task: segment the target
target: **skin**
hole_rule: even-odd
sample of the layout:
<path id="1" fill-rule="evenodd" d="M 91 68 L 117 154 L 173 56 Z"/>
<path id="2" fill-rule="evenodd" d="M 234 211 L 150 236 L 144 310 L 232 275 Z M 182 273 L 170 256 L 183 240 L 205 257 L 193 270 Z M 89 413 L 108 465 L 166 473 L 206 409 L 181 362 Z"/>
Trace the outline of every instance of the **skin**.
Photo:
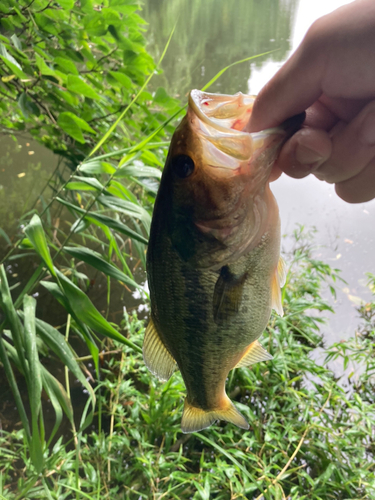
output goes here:
<path id="1" fill-rule="evenodd" d="M 245 130 L 253 132 L 278 125 L 289 117 L 306 110 L 307 115 L 303 128 L 284 144 L 272 173 L 272 181 L 284 172 L 295 178 L 302 178 L 312 173 L 319 179 L 334 184 L 337 195 L 349 203 L 365 202 L 375 198 L 375 2 L 371 0 L 357 0 L 319 19 L 312 25 L 298 49 L 262 90 L 255 101 L 253 111 Z"/>

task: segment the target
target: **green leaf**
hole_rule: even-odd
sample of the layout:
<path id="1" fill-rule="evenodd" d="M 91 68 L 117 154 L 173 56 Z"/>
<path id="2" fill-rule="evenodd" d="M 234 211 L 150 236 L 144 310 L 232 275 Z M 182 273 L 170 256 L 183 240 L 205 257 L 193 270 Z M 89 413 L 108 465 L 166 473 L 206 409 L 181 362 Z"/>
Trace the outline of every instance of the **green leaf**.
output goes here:
<path id="1" fill-rule="evenodd" d="M 121 72 L 109 71 L 109 75 L 110 75 L 124 87 L 129 90 L 132 89 L 133 85 L 131 79 L 125 74 Z"/>
<path id="2" fill-rule="evenodd" d="M 46 63 L 43 58 L 36 54 L 36 64 L 39 70 L 42 75 L 47 75 L 52 76 L 60 80 L 60 79 L 53 69 L 49 67 Z"/>
<path id="3" fill-rule="evenodd" d="M 142 287 L 128 276 L 112 264 L 104 260 L 98 253 L 86 248 L 79 247 L 65 247 L 64 250 L 74 257 L 78 259 L 82 260 L 96 269 L 113 278 L 128 285 L 139 289 L 144 291 Z"/>
<path id="4" fill-rule="evenodd" d="M 114 230 L 126 235 L 135 240 L 139 241 L 140 243 L 147 244 L 148 240 L 144 237 L 133 230 L 121 222 L 104 215 L 91 212 L 87 213 L 87 216 L 85 210 L 62 199 L 57 196 L 56 200 L 78 213 L 83 214 L 85 219 L 98 222 Z"/>
<path id="5" fill-rule="evenodd" d="M 86 121 L 80 118 L 71 112 L 61 112 L 56 123 L 69 135 L 81 143 L 85 143 L 85 141 L 81 130 L 83 130 L 94 134 L 96 133 L 90 126 Z"/>
<path id="6" fill-rule="evenodd" d="M 76 322 L 80 332 L 83 336 L 86 343 L 93 358 L 97 370 L 98 372 L 99 355 L 98 357 L 99 351 L 90 334 L 87 327 L 79 320 L 66 297 L 60 288 L 56 283 L 45 281 L 41 281 L 40 284 L 45 287 L 73 318 Z"/>
<path id="7" fill-rule="evenodd" d="M 78 125 L 76 121 L 70 115 L 73 113 L 65 112 L 59 115 L 57 123 L 67 134 L 80 143 L 83 144 L 86 142 L 82 133 L 81 129 Z"/>
<path id="8" fill-rule="evenodd" d="M 3 339 L 2 334 L 0 336 L 0 357 L 7 380 L 13 393 L 13 395 L 19 415 L 21 419 L 22 423 L 26 436 L 27 441 L 30 445 L 31 441 L 31 436 L 29 424 L 28 419 L 23 403 L 19 390 L 17 382 L 13 372 L 12 367 L 9 360 L 8 353 L 11 355 L 12 360 L 17 367 L 22 371 L 22 367 L 15 348 L 13 346 Z M 17 359 L 13 359 L 14 356 Z"/>
<path id="9" fill-rule="evenodd" d="M 22 93 L 21 93 L 18 99 L 18 103 L 21 110 L 25 118 L 28 119 L 30 114 L 38 116 L 40 116 L 40 111 L 37 105 L 32 101 L 29 98 L 25 92 L 24 92 Z"/>
<path id="10" fill-rule="evenodd" d="M 121 212 L 127 215 L 132 218 L 139 219 L 143 222 L 147 232 L 149 233 L 149 231 L 151 224 L 151 216 L 143 207 L 138 204 L 133 203 L 114 196 L 106 195 L 102 195 L 96 200 L 105 206 L 114 210 L 117 212 Z"/>
<path id="11" fill-rule="evenodd" d="M 74 422 L 73 415 L 73 410 L 71 402 L 64 388 L 60 382 L 48 372 L 48 370 L 42 366 L 42 378 L 43 386 L 51 400 L 55 402 L 54 407 L 56 413 L 56 409 L 57 401 L 67 416 L 70 422 Z M 57 412 L 57 420 L 60 418 Z"/>
<path id="12" fill-rule="evenodd" d="M 32 431 L 30 451 L 32 461 L 37 472 L 41 472 L 44 464 L 43 453 L 43 445 L 39 430 L 39 416 L 41 409 L 41 396 L 42 392 L 41 367 L 39 359 L 37 344 L 35 324 L 35 313 L 36 303 L 35 299 L 29 296 L 25 295 L 23 300 L 24 310 L 25 347 L 25 351 L 29 370 L 27 378 L 27 382 L 29 390 L 29 398 L 31 411 Z"/>
<path id="13" fill-rule="evenodd" d="M 22 51 L 22 44 L 21 42 L 15 33 L 10 37 L 15 47 L 20 51 Z"/>
<path id="14" fill-rule="evenodd" d="M 5 231 L 0 227 L 0 236 L 2 236 L 5 240 L 8 245 L 11 245 L 12 244 L 10 239 Z"/>
<path id="15" fill-rule="evenodd" d="M 25 340 L 23 327 L 17 315 L 10 292 L 5 270 L 4 265 L 0 265 L 0 302 L 7 319 L 8 324 L 12 333 L 13 342 L 19 357 L 21 369 L 26 376 L 28 376 L 28 369 L 25 356 L 24 347 Z"/>
<path id="16" fill-rule="evenodd" d="M 75 0 L 58 0 L 58 4 L 65 10 L 66 10 L 70 11 L 74 6 Z"/>
<path id="17" fill-rule="evenodd" d="M 104 191 L 104 186 L 95 178 L 89 177 L 85 177 L 73 176 L 72 179 L 75 179 L 64 185 L 66 189 L 74 190 L 93 191 Z"/>
<path id="18" fill-rule="evenodd" d="M 14 75 L 23 80 L 30 78 L 20 69 L 20 65 L 16 62 L 14 58 L 12 58 L 16 63 L 13 62 L 1 54 L 0 57 L 8 67 Z"/>
<path id="19" fill-rule="evenodd" d="M 66 341 L 61 333 L 50 325 L 42 320 L 36 319 L 36 328 L 38 333 L 49 348 L 55 352 L 64 365 L 66 365 L 73 374 L 86 389 L 90 395 L 93 403 L 93 408 L 95 405 L 95 395 L 93 389 L 86 379 Z"/>
<path id="20" fill-rule="evenodd" d="M 151 177 L 161 179 L 161 171 L 157 169 L 152 167 L 140 166 L 125 166 L 119 168 L 115 173 L 114 177 L 118 178 L 131 177 Z"/>
<path id="21" fill-rule="evenodd" d="M 84 81 L 81 77 L 73 75 L 68 75 L 67 82 L 67 89 L 80 95 L 93 99 L 100 99 L 100 97 L 94 89 Z"/>
<path id="22" fill-rule="evenodd" d="M 142 352 L 140 348 L 131 342 L 117 331 L 111 325 L 99 312 L 92 303 L 88 296 L 61 273 L 57 270 L 58 283 L 68 301 L 71 308 L 79 320 L 95 331 L 105 336 L 107 336 L 124 344 L 128 345 L 138 352 Z"/>
<path id="23" fill-rule="evenodd" d="M 25 229 L 25 233 L 35 249 L 47 266 L 50 272 L 54 276 L 56 276 L 55 270 L 51 256 L 48 247 L 41 221 L 38 215 L 35 214 L 30 221 L 28 225 Z"/>
<path id="24" fill-rule="evenodd" d="M 84 173 L 91 174 L 99 174 L 103 173 L 112 174 L 116 171 L 116 168 L 109 163 L 97 160 L 92 160 L 84 163 L 79 166 L 79 171 Z"/>
<path id="25" fill-rule="evenodd" d="M 61 57 L 57 57 L 55 58 L 54 59 L 54 64 L 57 64 L 61 69 L 67 73 L 70 73 L 74 75 L 79 75 L 79 73 L 73 61 L 69 59 Z"/>

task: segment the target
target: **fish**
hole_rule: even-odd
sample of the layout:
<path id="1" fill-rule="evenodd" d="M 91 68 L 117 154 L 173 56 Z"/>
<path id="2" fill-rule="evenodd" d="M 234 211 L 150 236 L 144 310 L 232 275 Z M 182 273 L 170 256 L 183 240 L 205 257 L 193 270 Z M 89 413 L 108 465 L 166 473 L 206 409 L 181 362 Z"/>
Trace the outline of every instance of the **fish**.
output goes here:
<path id="1" fill-rule="evenodd" d="M 293 117 L 280 126 L 255 133 L 243 131 L 250 117 L 255 97 L 238 92 L 234 95 L 216 94 L 192 90 L 189 96 L 187 113 L 173 134 L 154 207 L 147 253 L 147 273 L 151 306 L 150 317 L 143 343 L 143 359 L 148 368 L 160 381 L 167 381 L 176 370 L 180 370 L 187 391 L 181 423 L 182 433 L 204 430 L 218 420 L 229 422 L 243 429 L 249 429 L 248 422 L 226 394 L 225 383 L 230 370 L 273 358 L 258 341 L 269 320 L 272 307 L 282 316 L 281 289 L 285 282 L 286 266 L 280 255 L 280 221 L 277 203 L 269 187 L 269 177 L 281 146 L 302 124 L 304 116 Z"/>

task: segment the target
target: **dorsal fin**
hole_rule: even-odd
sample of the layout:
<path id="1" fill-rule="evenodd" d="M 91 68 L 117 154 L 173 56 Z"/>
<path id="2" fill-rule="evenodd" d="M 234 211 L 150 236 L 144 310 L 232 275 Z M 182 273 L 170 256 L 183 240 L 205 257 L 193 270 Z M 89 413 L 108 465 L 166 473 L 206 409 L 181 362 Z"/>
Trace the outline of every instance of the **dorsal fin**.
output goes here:
<path id="1" fill-rule="evenodd" d="M 143 345 L 143 359 L 148 369 L 161 381 L 166 381 L 170 378 L 177 366 L 176 362 L 163 343 L 151 318 L 146 329 Z"/>
<path id="2" fill-rule="evenodd" d="M 249 345 L 246 349 L 241 359 L 234 368 L 244 367 L 249 366 L 258 362 L 265 361 L 273 359 L 273 356 L 261 346 L 257 339 Z"/>

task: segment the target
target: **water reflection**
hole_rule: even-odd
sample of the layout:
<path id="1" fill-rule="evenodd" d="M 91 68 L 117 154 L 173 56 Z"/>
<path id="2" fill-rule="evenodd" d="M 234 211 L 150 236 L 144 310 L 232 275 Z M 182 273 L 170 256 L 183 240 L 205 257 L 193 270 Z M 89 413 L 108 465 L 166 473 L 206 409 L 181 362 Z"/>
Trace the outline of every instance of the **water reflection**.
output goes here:
<path id="1" fill-rule="evenodd" d="M 49 150 L 30 138 L 19 137 L 14 141 L 10 135 L 0 135 L 0 227 L 4 232 L 0 237 L 5 238 L 4 233 L 11 239 L 16 232 L 22 216 L 26 214 L 38 200 L 40 204 L 44 203 L 44 199 L 49 200 L 53 191 L 49 188 L 42 192 L 55 170 L 58 163 L 58 157 Z M 2 253 L 0 249 L 0 258 Z"/>
<path id="2" fill-rule="evenodd" d="M 147 35 L 149 49 L 156 58 L 160 56 L 167 40 L 175 24 L 176 29 L 170 46 L 163 62 L 164 74 L 154 79 L 152 84 L 166 87 L 171 94 L 184 96 L 191 88 L 200 88 L 216 74 L 219 70 L 233 62 L 250 56 L 277 49 L 274 53 L 255 60 L 254 67 L 260 67 L 266 60 L 277 61 L 284 60 L 290 48 L 291 33 L 298 0 L 207 0 L 203 2 L 199 0 L 147 0 L 142 15 L 150 23 Z M 247 82 L 249 78 L 250 63 L 245 63 L 234 67 L 226 73 L 209 89 L 213 92 L 235 93 L 240 90 L 247 93 Z"/>

